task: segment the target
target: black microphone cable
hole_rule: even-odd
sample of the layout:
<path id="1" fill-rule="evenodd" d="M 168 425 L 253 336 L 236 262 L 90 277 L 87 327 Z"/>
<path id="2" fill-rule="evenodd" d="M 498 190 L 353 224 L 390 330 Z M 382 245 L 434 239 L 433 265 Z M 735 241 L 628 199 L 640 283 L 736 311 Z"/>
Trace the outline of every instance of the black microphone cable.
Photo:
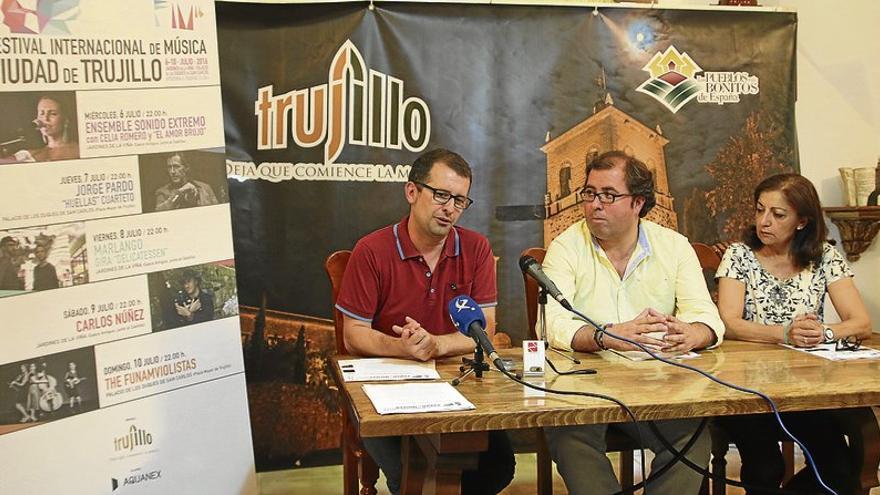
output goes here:
<path id="1" fill-rule="evenodd" d="M 773 488 L 761 487 L 728 478 L 723 476 L 719 476 L 711 471 L 696 464 L 684 456 L 689 449 L 687 444 L 680 453 L 662 434 L 659 430 L 654 421 L 648 421 L 649 426 L 652 430 L 653 434 L 659 439 L 664 448 L 668 450 L 674 455 L 674 460 L 663 466 L 664 469 L 671 466 L 676 462 L 681 462 L 691 469 L 711 479 L 724 481 L 727 484 L 743 488 L 791 495 L 797 495 L 797 491 L 782 489 L 777 487 Z M 708 418 L 703 418 L 700 429 L 709 421 Z M 653 472 L 651 477 L 653 478 Z"/>
<path id="2" fill-rule="evenodd" d="M 646 473 L 646 462 L 645 457 L 644 444 L 639 423 L 635 415 L 627 405 L 618 399 L 611 396 L 597 393 L 578 391 L 559 390 L 551 389 L 530 383 L 512 374 L 507 370 L 496 365 L 496 368 L 513 381 L 529 388 L 540 391 L 563 395 L 582 396 L 601 399 L 615 403 L 622 408 L 635 426 L 638 438 L 639 449 L 641 454 L 641 465 L 642 473 Z M 634 493 L 635 487 L 631 490 L 626 490 L 626 493 Z M 621 491 L 613 495 L 621 495 L 625 491 Z M 648 491 L 646 486 L 644 493 L 646 495 Z"/>
<path id="3" fill-rule="evenodd" d="M 795 491 L 775 488 L 760 487 L 718 475 L 692 462 L 686 455 L 692 448 L 709 422 L 709 418 L 703 418 L 695 431 L 679 452 L 659 430 L 654 421 L 645 421 L 663 446 L 667 450 L 674 456 L 670 461 L 652 472 L 646 478 L 646 463 L 643 443 L 640 430 L 638 426 L 641 461 L 641 467 L 643 480 L 629 488 L 615 493 L 612 495 L 622 495 L 633 493 L 661 476 L 673 467 L 676 463 L 681 462 L 691 469 L 711 479 L 720 479 L 729 485 L 749 489 L 758 489 L 786 495 L 796 495 Z M 573 394 L 582 392 L 570 392 L 544 388 L 521 382 L 518 375 L 512 379 L 517 382 L 536 389 L 554 393 Z M 602 398 L 618 403 L 627 411 L 628 415 L 632 418 L 634 414 L 615 399 L 597 394 L 587 395 Z M 589 370 L 577 370 L 560 372 L 551 364 L 551 368 L 560 375 L 584 374 L 580 372 Z"/>
<path id="4" fill-rule="evenodd" d="M 656 470 L 652 470 L 651 475 L 645 478 L 645 464 L 642 463 L 642 474 L 644 481 L 638 483 L 630 489 L 617 492 L 612 495 L 621 495 L 642 488 L 645 483 L 654 480 L 673 467 L 676 463 L 681 462 L 691 469 L 702 475 L 714 480 L 722 480 L 728 485 L 749 489 L 754 489 L 789 495 L 796 495 L 796 491 L 774 488 L 761 487 L 746 483 L 723 476 L 719 476 L 708 469 L 695 464 L 685 456 L 691 449 L 710 420 L 703 417 L 697 429 L 682 449 L 679 452 L 659 430 L 654 421 L 645 421 L 649 426 L 664 448 L 673 454 L 673 459 Z M 551 368 L 559 375 L 566 375 L 586 374 L 585 372 L 596 371 L 588 369 L 584 370 L 558 371 L 548 359 Z M 642 456 L 645 453 L 642 448 Z"/>
<path id="5" fill-rule="evenodd" d="M 545 360 L 553 371 L 558 375 L 564 376 L 569 375 L 584 375 L 595 374 L 598 372 L 596 370 L 591 368 L 577 369 L 565 371 L 559 371 L 550 359 L 545 357 Z M 580 362 L 577 363 L 580 364 Z"/>
<path id="6" fill-rule="evenodd" d="M 645 476 L 644 463 L 642 461 L 642 471 L 643 481 L 636 484 L 630 489 L 614 493 L 613 495 L 622 495 L 625 493 L 633 493 L 638 489 L 643 487 L 648 483 L 657 479 L 670 469 L 677 463 L 683 460 L 690 462 L 685 456 L 691 449 L 698 439 L 708 423 L 708 419 L 704 418 L 694 433 L 689 439 L 680 452 L 674 449 L 669 449 L 670 453 L 675 457 L 658 469 L 651 472 L 650 476 Z M 665 446 L 669 443 L 659 432 L 653 421 L 646 422 L 652 427 L 654 435 L 658 437 Z M 644 452 L 642 448 L 642 454 L 644 457 Z"/>
<path id="7" fill-rule="evenodd" d="M 793 435 L 785 426 L 774 401 L 764 393 L 726 382 L 709 373 L 689 365 L 664 358 L 654 353 L 642 344 L 610 332 L 576 309 L 572 308 L 571 311 L 588 323 L 612 338 L 634 345 L 658 361 L 695 372 L 719 384 L 741 392 L 755 395 L 767 402 L 778 423 L 785 434 L 800 447 L 819 484 L 830 494 L 837 495 L 823 480 L 809 451 L 802 442 Z"/>
<path id="8" fill-rule="evenodd" d="M 640 343 L 625 338 L 608 331 L 606 327 L 600 326 L 590 318 L 575 309 L 569 304 L 563 304 L 560 300 L 560 305 L 572 312 L 600 331 L 613 338 L 632 344 L 657 360 L 674 366 L 696 372 L 719 384 L 741 392 L 757 395 L 768 403 L 778 423 L 785 434 L 801 448 L 809 465 L 821 486 L 833 495 L 838 495 L 822 480 L 811 454 L 801 441 L 796 438 L 785 426 L 774 401 L 768 396 L 760 392 L 726 382 L 704 371 L 694 367 L 658 356 Z M 658 476 L 670 468 L 678 461 L 683 460 L 684 464 L 700 473 L 713 479 L 718 479 L 718 476 L 696 465 L 684 456 L 708 420 L 704 420 L 697 433 L 689 441 L 686 448 L 681 452 L 676 452 L 669 443 L 667 439 L 660 434 L 653 422 L 648 422 L 663 445 L 676 455 L 674 459 L 658 470 Z M 525 256 L 520 259 L 520 266 L 522 270 L 537 281 L 541 283 L 534 273 L 526 272 L 525 267 L 532 262 L 538 263 L 534 258 Z M 553 370 L 560 374 L 583 374 L 590 370 L 578 370 L 559 373 L 551 362 L 547 360 Z M 725 477 L 724 481 L 735 486 L 751 487 Z M 645 472 L 644 449 L 640 441 L 642 457 L 642 467 L 643 477 Z M 653 472 L 645 481 L 649 480 L 655 477 Z M 780 493 L 790 493 L 792 492 L 776 489 Z M 628 409 L 628 412 L 636 423 L 634 416 Z M 560 292 L 559 297 L 564 300 Z"/>

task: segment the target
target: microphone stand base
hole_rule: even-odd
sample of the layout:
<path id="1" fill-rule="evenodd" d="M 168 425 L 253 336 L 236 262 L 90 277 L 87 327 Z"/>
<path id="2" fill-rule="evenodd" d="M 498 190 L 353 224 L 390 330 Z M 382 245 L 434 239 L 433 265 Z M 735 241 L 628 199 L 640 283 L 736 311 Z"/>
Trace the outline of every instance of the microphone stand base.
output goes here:
<path id="1" fill-rule="evenodd" d="M 454 387 L 459 384 L 472 373 L 477 378 L 482 378 L 483 373 L 490 370 L 489 364 L 484 361 L 484 354 L 482 348 L 478 346 L 475 350 L 474 358 L 473 359 L 465 357 L 462 358 L 463 365 L 459 367 L 461 374 L 451 382 Z"/>

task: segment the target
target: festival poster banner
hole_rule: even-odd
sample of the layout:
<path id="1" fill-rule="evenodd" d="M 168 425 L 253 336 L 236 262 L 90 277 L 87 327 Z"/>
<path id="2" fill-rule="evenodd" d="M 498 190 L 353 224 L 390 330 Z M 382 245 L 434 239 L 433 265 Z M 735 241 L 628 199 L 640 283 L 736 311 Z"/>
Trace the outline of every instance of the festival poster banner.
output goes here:
<path id="1" fill-rule="evenodd" d="M 65 162 L 52 162 L 39 167 L 33 167 L 28 164 L 12 164 L 0 167 L 0 229 L 24 227 L 38 223 L 52 224 L 79 220 L 141 213 L 141 196 L 138 177 L 137 156 L 123 156 L 119 157 Z M 0 94 L 0 99 L 7 95 Z"/>
<path id="2" fill-rule="evenodd" d="M 597 10 L 574 7 L 414 3 L 293 5 L 217 3 L 217 9 L 230 190 L 241 299 L 249 332 L 245 344 L 258 465 L 273 466 L 334 445 L 303 432 L 289 433 L 280 426 L 290 418 L 310 422 L 319 430 L 333 421 L 335 391 L 324 388 L 320 363 L 333 353 L 330 288 L 322 263 L 333 250 L 350 249 L 361 236 L 402 219 L 408 210 L 402 191 L 409 165 L 422 151 L 443 146 L 459 153 L 472 165 L 474 176 L 469 195 L 476 201 L 461 217 L 460 224 L 488 235 L 498 262 L 498 329 L 516 342 L 527 335 L 522 277 L 517 262 L 524 248 L 547 245 L 554 236 L 583 215 L 578 195 L 588 157 L 614 148 L 647 162 L 657 176 L 658 204 L 648 218 L 708 244 L 735 239 L 748 221 L 752 187 L 768 174 L 799 169 L 794 117 L 796 14 L 763 10 L 675 10 L 609 7 Z M 292 387 L 309 403 L 290 403 L 281 415 L 270 407 L 272 394 Z M 303 358 L 303 367 L 292 370 L 266 362 L 296 351 Z M 260 306 L 266 306 L 266 319 L 253 317 Z"/>
<path id="3" fill-rule="evenodd" d="M 214 5 L 213 0 L 125 1 L 74 0 L 61 2 L 6 2 L 0 5 L 0 100 L 6 116 L 0 123 L 0 305 L 4 324 L 0 328 L 0 452 L 5 460 L 20 450 L 50 450 L 62 461 L 28 461 L 40 470 L 10 466 L 0 481 L 0 493 L 70 492 L 75 493 L 154 492 L 256 493 L 241 352 L 229 207 L 224 160 L 224 139 Z M 106 389 L 117 377 L 104 368 L 137 361 L 138 383 Z M 162 435 L 161 447 L 135 453 L 125 450 L 154 431 Z M 206 388 L 221 399 L 204 400 L 201 386 Z M 131 429 L 133 417 L 152 424 Z"/>
<path id="4" fill-rule="evenodd" d="M 3 316 L 3 344 L 0 348 L 0 363 L 74 349 L 149 333 L 152 331 L 147 280 L 145 275 L 89 284 L 56 291 L 41 291 L 19 297 L 0 299 L 0 312 Z M 59 304 L 59 297 L 63 297 L 63 304 Z"/>
<path id="5" fill-rule="evenodd" d="M 74 416 L 0 437 L 0 452 L 12 452 L 17 455 L 4 455 L 4 474 L 0 479 L 0 493 L 144 494 L 167 493 L 196 493 L 225 494 L 256 493 L 256 476 L 252 469 L 251 439 L 248 429 L 239 426 L 247 423 L 247 410 L 241 407 L 240 397 L 245 393 L 244 374 L 238 374 L 210 382 Z"/>

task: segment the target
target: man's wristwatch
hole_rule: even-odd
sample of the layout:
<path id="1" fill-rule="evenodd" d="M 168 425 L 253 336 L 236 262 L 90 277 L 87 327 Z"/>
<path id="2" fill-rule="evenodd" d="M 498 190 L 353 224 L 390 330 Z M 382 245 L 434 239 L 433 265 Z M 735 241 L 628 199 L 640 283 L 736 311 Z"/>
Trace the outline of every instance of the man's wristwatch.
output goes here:
<path id="1" fill-rule="evenodd" d="M 829 343 L 834 342 L 836 339 L 832 328 L 828 326 L 823 326 L 823 330 L 824 342 Z"/>

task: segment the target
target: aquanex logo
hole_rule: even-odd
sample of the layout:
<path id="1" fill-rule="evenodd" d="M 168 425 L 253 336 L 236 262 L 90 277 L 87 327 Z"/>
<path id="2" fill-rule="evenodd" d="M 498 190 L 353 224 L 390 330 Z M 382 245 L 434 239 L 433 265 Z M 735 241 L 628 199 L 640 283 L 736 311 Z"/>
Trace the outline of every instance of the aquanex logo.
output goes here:
<path id="1" fill-rule="evenodd" d="M 122 486 L 137 484 L 149 481 L 153 481 L 161 478 L 161 469 L 147 472 L 130 475 L 122 479 Z M 111 478 L 111 485 L 112 491 L 116 491 L 120 486 L 119 480 L 115 478 Z"/>
<path id="2" fill-rule="evenodd" d="M 289 146 L 289 136 L 300 148 L 312 148 L 324 143 L 324 164 L 333 164 L 347 144 L 420 152 L 427 146 L 431 132 L 431 116 L 428 106 L 424 100 L 416 96 L 405 97 L 403 80 L 367 67 L 359 51 L 349 39 L 337 51 L 330 64 L 327 83 L 275 95 L 273 84 L 258 89 L 258 97 L 255 103 L 255 114 L 257 118 L 257 150 L 284 149 Z"/>

